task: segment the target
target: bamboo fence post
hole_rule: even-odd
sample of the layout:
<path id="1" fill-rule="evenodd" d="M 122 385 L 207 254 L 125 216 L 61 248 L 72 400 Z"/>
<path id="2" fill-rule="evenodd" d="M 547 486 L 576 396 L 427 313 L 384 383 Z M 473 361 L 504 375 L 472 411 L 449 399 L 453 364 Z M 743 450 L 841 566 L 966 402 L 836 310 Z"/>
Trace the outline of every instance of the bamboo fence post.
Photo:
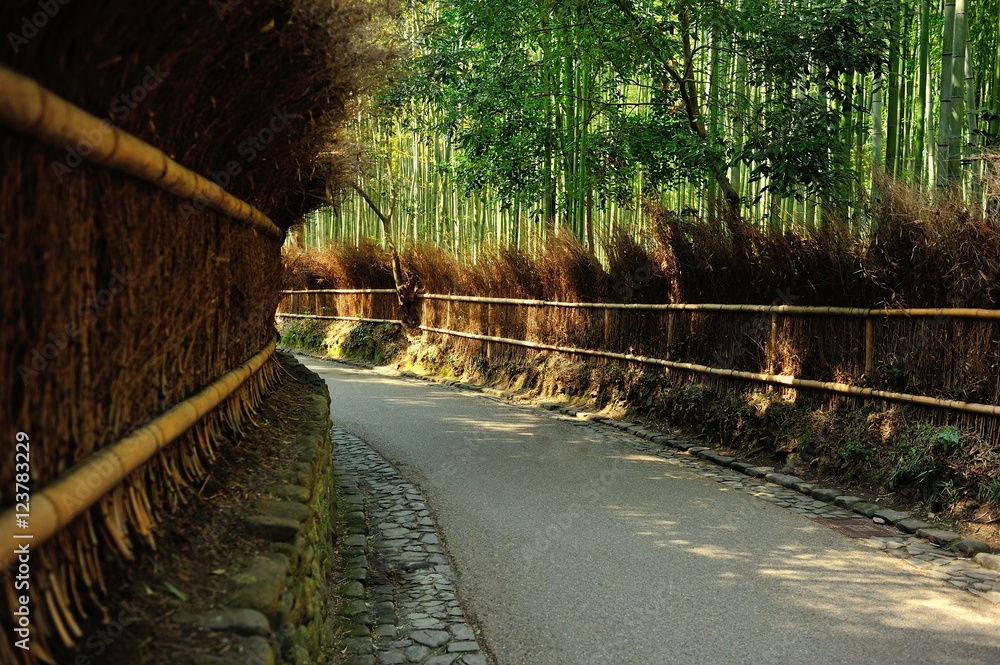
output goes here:
<path id="1" fill-rule="evenodd" d="M 603 317 L 603 324 L 602 337 L 606 348 L 609 344 L 610 346 L 611 338 L 610 310 L 604 310 Z"/>
<path id="2" fill-rule="evenodd" d="M 675 311 L 671 311 L 668 313 L 667 332 L 667 344 L 666 359 L 670 361 L 672 354 L 675 336 L 676 316 L 677 316 Z"/>
<path id="3" fill-rule="evenodd" d="M 768 359 L 767 361 L 768 373 L 772 373 L 777 365 L 777 347 L 778 325 L 778 315 L 772 312 L 770 320 L 769 342 L 767 351 Z"/>
<path id="4" fill-rule="evenodd" d="M 485 323 L 485 333 L 489 335 L 492 331 L 491 322 L 491 304 L 486 302 Z M 491 344 L 487 341 L 485 344 L 486 355 L 487 359 L 492 359 L 491 348 Z"/>
<path id="5" fill-rule="evenodd" d="M 865 318 L 865 365 L 864 373 L 866 377 L 871 377 L 873 370 L 874 348 L 874 331 L 873 320 L 871 316 Z"/>

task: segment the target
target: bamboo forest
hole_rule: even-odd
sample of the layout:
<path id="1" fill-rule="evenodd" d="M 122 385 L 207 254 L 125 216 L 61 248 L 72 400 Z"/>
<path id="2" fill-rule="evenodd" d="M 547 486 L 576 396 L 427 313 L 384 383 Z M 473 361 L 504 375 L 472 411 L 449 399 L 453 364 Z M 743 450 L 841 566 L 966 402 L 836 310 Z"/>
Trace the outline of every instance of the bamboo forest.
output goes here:
<path id="1" fill-rule="evenodd" d="M 997 0 L 611 0 L 583 1 L 411 0 L 399 6 L 383 37 L 399 54 L 380 91 L 359 108 L 347 142 L 356 148 L 357 184 L 313 214 L 298 237 L 308 248 L 384 237 L 381 214 L 398 242 L 429 242 L 472 257 L 484 241 L 528 249 L 554 229 L 566 228 L 599 253 L 601 239 L 622 228 L 638 234 L 650 203 L 703 220 L 734 213 L 761 227 L 811 229 L 835 224 L 863 234 L 872 223 L 871 204 L 886 179 L 903 182 L 936 197 L 960 198 L 974 211 L 992 205 L 988 159 L 1000 136 L 1000 4 Z"/>

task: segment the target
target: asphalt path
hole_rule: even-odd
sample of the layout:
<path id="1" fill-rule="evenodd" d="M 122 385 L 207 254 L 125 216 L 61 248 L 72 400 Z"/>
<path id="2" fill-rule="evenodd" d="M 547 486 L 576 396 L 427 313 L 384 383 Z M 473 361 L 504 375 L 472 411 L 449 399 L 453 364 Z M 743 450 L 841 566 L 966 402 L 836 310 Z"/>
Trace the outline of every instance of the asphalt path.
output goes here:
<path id="1" fill-rule="evenodd" d="M 832 664 L 1000 663 L 1000 608 L 922 573 L 918 569 L 806 518 L 714 482 L 660 458 L 640 453 L 593 426 L 563 421 L 537 410 L 504 404 L 474 394 L 307 358 L 299 359 L 325 379 L 331 392 L 333 422 L 366 441 L 423 490 L 458 573 L 458 596 L 483 633 L 481 641 L 499 664 L 655 663 Z"/>

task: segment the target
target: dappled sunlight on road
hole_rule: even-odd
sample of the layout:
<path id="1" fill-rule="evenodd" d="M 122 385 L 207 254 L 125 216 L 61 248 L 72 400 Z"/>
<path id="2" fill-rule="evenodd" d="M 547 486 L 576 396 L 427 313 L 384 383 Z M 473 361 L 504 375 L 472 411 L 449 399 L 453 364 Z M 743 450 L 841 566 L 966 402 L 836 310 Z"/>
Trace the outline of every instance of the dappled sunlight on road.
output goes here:
<path id="1" fill-rule="evenodd" d="M 833 508 L 802 506 L 794 499 L 686 457 L 664 453 L 603 426 L 560 419 L 433 386 L 336 370 L 329 372 L 334 416 L 356 431 L 418 481 L 438 519 L 443 539 L 461 574 L 460 589 L 502 655 L 497 662 L 534 664 L 570 662 L 799 664 L 832 665 L 871 663 L 994 665 L 1000 662 L 1000 610 L 870 546 L 793 511 L 804 511 L 822 520 L 842 519 Z M 565 659 L 566 654 L 592 654 L 591 658 Z"/>
<path id="2" fill-rule="evenodd" d="M 697 523 L 683 517 L 684 507 L 678 507 L 676 515 L 659 508 L 642 510 L 634 506 L 610 504 L 603 506 L 617 519 L 630 523 L 633 533 L 659 548 L 669 550 L 664 559 L 674 580 L 684 580 L 684 570 L 689 567 L 704 571 L 707 565 L 715 569 L 704 592 L 711 593 L 747 584 L 752 577 L 767 585 L 784 606 L 780 614 L 829 614 L 831 631 L 847 634 L 869 634 L 876 625 L 898 630 L 931 630 L 980 644 L 992 644 L 983 638 L 983 628 L 1000 625 L 1000 613 L 997 608 L 940 581 L 922 574 L 920 570 L 866 545 L 818 525 L 807 523 L 784 530 L 786 541 L 761 541 L 757 549 L 734 548 L 727 533 L 735 529 L 752 529 L 760 514 L 721 515 L 722 520 Z M 838 549 L 823 546 L 833 539 L 840 540 Z M 771 505 L 756 507 L 773 513 Z M 787 515 L 793 522 L 806 519 Z"/>

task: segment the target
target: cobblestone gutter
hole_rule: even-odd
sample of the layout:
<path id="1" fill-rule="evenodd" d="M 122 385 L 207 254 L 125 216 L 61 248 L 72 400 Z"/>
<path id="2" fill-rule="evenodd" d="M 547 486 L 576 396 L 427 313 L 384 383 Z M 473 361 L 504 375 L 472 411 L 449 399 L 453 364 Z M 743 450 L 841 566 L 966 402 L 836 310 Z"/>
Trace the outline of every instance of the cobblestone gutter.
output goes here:
<path id="1" fill-rule="evenodd" d="M 342 552 L 346 582 L 340 591 L 349 600 L 341 611 L 355 624 L 347 645 L 351 665 L 420 663 L 424 665 L 486 665 L 487 660 L 455 594 L 453 568 L 441 545 L 433 520 L 419 489 L 405 480 L 378 454 L 363 441 L 343 430 L 333 428 L 334 457 L 338 470 L 337 481 L 345 504 L 348 533 Z"/>

